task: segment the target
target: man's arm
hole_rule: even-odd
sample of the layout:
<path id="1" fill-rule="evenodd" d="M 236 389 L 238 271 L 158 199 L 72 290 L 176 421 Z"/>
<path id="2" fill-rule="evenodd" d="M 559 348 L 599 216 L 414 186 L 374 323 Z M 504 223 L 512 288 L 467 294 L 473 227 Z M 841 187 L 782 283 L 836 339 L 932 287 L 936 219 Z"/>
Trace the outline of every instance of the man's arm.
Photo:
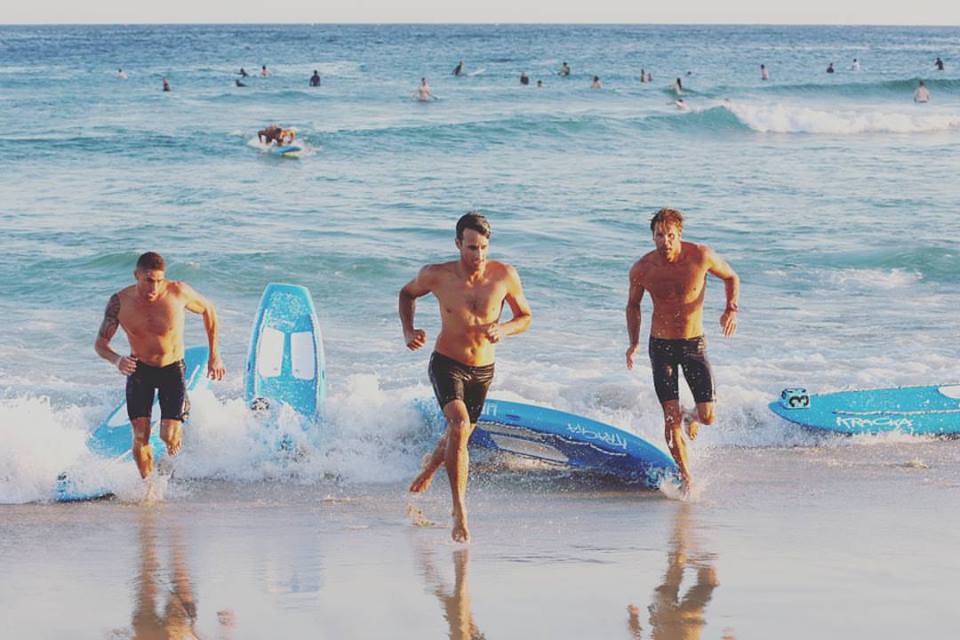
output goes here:
<path id="1" fill-rule="evenodd" d="M 121 303 L 119 294 L 115 293 L 110 299 L 105 309 L 104 316 L 94 346 L 97 354 L 115 366 L 125 375 L 131 375 L 136 369 L 136 358 L 122 356 L 111 349 L 110 343 L 119 326 L 119 314 Z"/>
<path id="2" fill-rule="evenodd" d="M 432 291 L 431 285 L 432 273 L 431 265 L 427 265 L 421 268 L 416 277 L 405 285 L 399 292 L 398 309 L 405 343 L 410 350 L 417 350 L 425 345 L 427 338 L 426 331 L 414 328 L 414 320 L 416 308 L 416 299 L 426 295 Z"/>
<path id="3" fill-rule="evenodd" d="M 510 321 L 503 323 L 496 322 L 487 327 L 487 338 L 494 343 L 500 342 L 503 338 L 521 333 L 528 328 L 532 320 L 532 313 L 524 293 L 519 276 L 515 268 L 509 265 L 505 265 L 507 273 L 507 291 L 504 300 L 511 307 L 512 317 Z"/>
<path id="4" fill-rule="evenodd" d="M 639 261 L 634 264 L 629 273 L 629 290 L 626 311 L 626 321 L 629 345 L 626 354 L 626 365 L 628 370 L 632 370 L 634 363 L 634 357 L 639 345 L 641 321 L 641 304 L 645 291 L 641 283 L 642 270 Z"/>
<path id="5" fill-rule="evenodd" d="M 181 291 L 185 301 L 185 309 L 193 313 L 203 314 L 204 326 L 208 338 L 209 350 L 208 368 L 207 375 L 214 380 L 222 380 L 225 374 L 225 369 L 219 351 L 219 327 L 217 314 L 214 304 L 202 296 L 187 284 L 181 282 Z"/>
<path id="6" fill-rule="evenodd" d="M 740 285 L 739 277 L 731 267 L 711 249 L 707 248 L 706 254 L 709 274 L 710 273 L 724 281 L 726 298 L 726 306 L 720 320 L 723 336 L 728 337 L 733 336 L 736 331 L 737 325 L 738 306 Z"/>

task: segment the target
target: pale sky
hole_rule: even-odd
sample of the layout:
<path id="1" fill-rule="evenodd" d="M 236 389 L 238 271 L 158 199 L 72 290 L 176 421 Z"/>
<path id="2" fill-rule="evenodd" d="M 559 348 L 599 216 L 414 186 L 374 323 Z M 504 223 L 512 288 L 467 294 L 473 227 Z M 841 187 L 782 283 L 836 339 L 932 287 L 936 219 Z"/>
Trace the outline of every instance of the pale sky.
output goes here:
<path id="1" fill-rule="evenodd" d="M 453 2 L 446 0 L 176 0 L 31 0 L 8 3 L 0 16 L 0 24 L 66 23 L 421 23 L 425 22 L 486 23 L 698 23 L 960 25 L 960 2 L 940 0 L 914 0 L 896 3 L 859 0 L 796 0 L 786 3 L 781 0 L 677 0 L 645 4 L 635 0 L 586 0 L 578 2 L 542 0 L 482 0 L 470 2 Z"/>

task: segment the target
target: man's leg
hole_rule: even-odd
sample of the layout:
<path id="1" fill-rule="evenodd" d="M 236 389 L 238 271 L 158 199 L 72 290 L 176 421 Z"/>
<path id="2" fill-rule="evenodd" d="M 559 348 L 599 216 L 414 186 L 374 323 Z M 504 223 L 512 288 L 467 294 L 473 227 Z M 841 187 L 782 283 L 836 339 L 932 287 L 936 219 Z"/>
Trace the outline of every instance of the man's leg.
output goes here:
<path id="1" fill-rule="evenodd" d="M 691 478 L 687 464 L 686 445 L 682 430 L 683 418 L 679 400 L 669 400 L 662 403 L 665 423 L 665 437 L 670 452 L 678 466 L 682 483 L 686 486 L 690 485 Z"/>
<path id="2" fill-rule="evenodd" d="M 444 407 L 444 414 L 447 420 L 445 463 L 452 495 L 454 524 L 451 537 L 457 542 L 469 542 L 469 532 L 467 526 L 467 513 L 465 502 L 468 477 L 469 456 L 467 446 L 474 427 L 471 423 L 465 403 L 461 400 L 453 400 Z"/>
<path id="3" fill-rule="evenodd" d="M 413 493 L 420 493 L 426 491 L 429 487 L 436 472 L 444 462 L 446 456 L 447 436 L 446 431 L 438 442 L 437 446 L 431 454 L 425 459 L 422 470 L 410 485 L 409 491 Z"/>
<path id="4" fill-rule="evenodd" d="M 181 448 L 182 444 L 182 421 L 173 419 L 163 419 L 161 422 L 160 437 L 166 445 L 168 455 L 176 455 Z"/>
<path id="5" fill-rule="evenodd" d="M 145 479 L 151 475 L 153 471 L 153 458 L 151 445 L 149 443 L 151 430 L 150 417 L 142 417 L 131 419 L 133 436 L 132 451 L 135 462 L 142 478 Z"/>

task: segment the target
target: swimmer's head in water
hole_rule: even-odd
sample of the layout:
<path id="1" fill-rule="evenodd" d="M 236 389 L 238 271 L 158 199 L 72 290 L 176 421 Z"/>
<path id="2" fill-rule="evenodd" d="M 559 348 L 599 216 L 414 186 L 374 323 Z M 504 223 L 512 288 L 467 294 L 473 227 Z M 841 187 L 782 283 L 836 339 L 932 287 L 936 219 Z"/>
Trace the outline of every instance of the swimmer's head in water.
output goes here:
<path id="1" fill-rule="evenodd" d="M 658 253 L 668 261 L 674 261 L 679 254 L 681 249 L 681 239 L 683 227 L 683 214 L 677 210 L 665 208 L 658 211 L 651 219 L 650 226 Z"/>

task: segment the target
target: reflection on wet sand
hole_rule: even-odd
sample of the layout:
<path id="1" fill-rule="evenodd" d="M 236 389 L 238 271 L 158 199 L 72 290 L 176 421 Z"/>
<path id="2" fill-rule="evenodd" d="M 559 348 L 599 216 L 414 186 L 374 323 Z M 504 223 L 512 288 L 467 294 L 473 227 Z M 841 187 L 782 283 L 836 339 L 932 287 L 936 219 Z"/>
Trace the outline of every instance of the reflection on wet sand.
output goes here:
<path id="1" fill-rule="evenodd" d="M 427 588 L 436 596 L 444 611 L 444 616 L 449 626 L 449 636 L 451 640 L 482 640 L 486 638 L 479 630 L 474 621 L 470 603 L 468 576 L 469 566 L 469 549 L 457 549 L 452 554 L 455 579 L 452 591 L 442 580 L 433 562 L 432 553 L 425 549 L 419 549 L 416 555 L 421 572 L 427 584 Z"/>
<path id="2" fill-rule="evenodd" d="M 158 550 L 158 535 L 156 529 L 156 509 L 146 507 L 142 514 L 140 533 L 140 561 L 136 581 L 136 596 L 131 621 L 132 639 L 190 639 L 199 637 L 195 627 L 197 616 L 197 608 L 186 560 L 186 548 L 182 541 L 179 528 L 173 526 L 168 537 L 172 575 L 163 576 Z M 158 598 L 162 593 L 165 600 L 162 614 L 158 612 Z M 161 587 L 161 581 L 165 577 L 166 584 Z"/>
<path id="3" fill-rule="evenodd" d="M 706 623 L 704 612 L 711 599 L 714 590 L 719 584 L 714 564 L 715 555 L 696 550 L 691 544 L 692 516 L 692 505 L 684 503 L 679 505 L 670 542 L 667 567 L 661 583 L 654 591 L 651 604 L 648 608 L 650 624 L 652 628 L 650 637 L 654 640 L 699 640 Z M 638 640 L 643 637 L 639 606 L 631 604 L 628 608 L 628 628 L 632 637 Z M 695 581 L 681 597 L 680 590 L 685 573 L 688 569 L 695 574 Z M 733 639 L 729 630 L 725 630 L 724 637 Z"/>

